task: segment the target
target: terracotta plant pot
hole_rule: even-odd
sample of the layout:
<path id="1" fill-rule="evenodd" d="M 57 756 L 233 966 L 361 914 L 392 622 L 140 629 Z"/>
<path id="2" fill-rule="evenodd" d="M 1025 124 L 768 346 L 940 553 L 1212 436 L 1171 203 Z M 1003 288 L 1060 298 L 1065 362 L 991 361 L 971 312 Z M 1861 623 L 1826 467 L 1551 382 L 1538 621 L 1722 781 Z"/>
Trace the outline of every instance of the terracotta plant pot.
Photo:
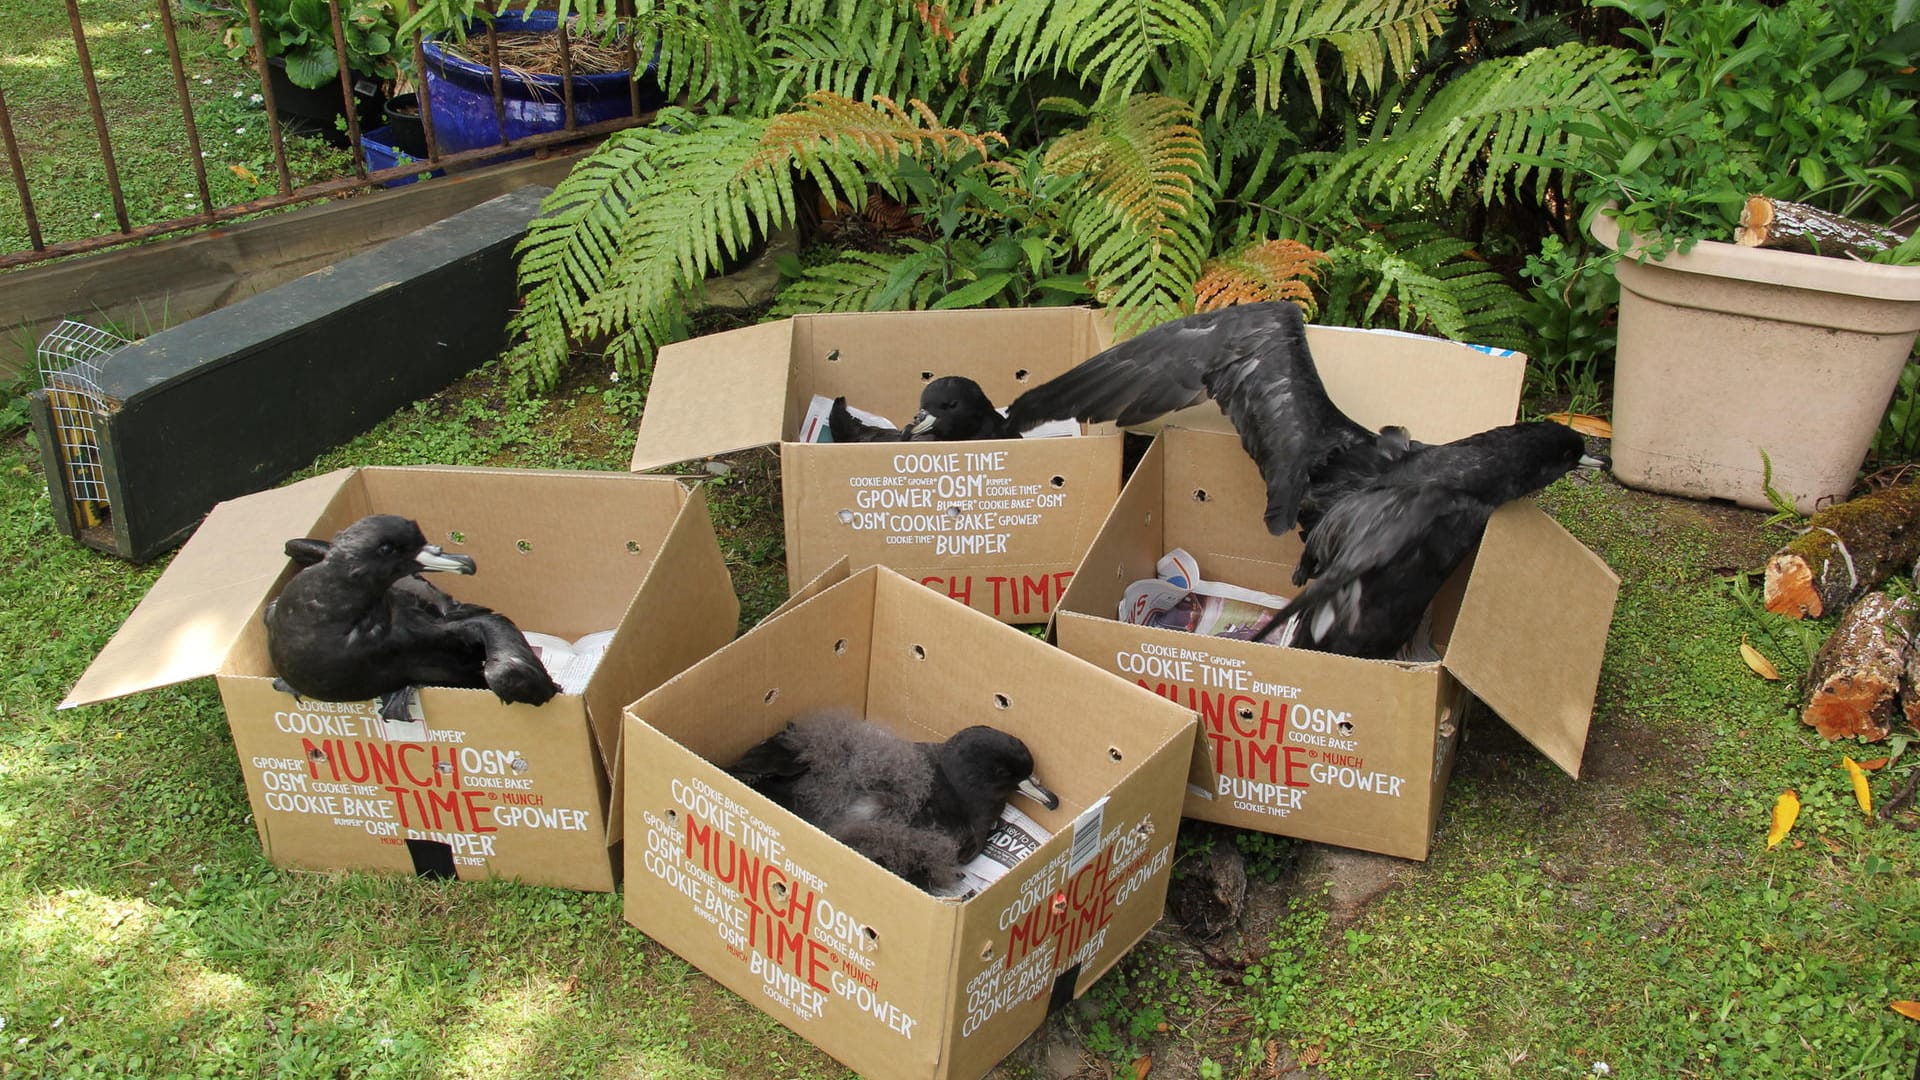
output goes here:
<path id="1" fill-rule="evenodd" d="M 1699 498 L 1725 498 L 1745 506 L 1768 510 L 1762 450 L 1772 462 L 1772 486 L 1804 512 L 1843 498 L 1851 487 L 1920 329 L 1920 266 L 1896 266 L 1702 241 L 1687 251 L 1644 262 L 1622 257 L 1614 267 L 1621 289 L 1613 404 L 1612 472 L 1629 486 Z M 1623 243 L 1615 220 L 1602 213 L 1592 224 L 1593 236 L 1611 249 Z"/>

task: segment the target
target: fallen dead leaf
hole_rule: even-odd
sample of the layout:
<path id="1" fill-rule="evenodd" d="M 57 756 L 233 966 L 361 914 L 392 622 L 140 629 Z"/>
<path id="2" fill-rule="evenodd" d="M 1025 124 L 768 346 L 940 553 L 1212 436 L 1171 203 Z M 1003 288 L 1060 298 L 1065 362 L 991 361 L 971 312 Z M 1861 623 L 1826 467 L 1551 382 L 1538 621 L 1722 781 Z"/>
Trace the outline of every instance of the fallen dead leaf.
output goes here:
<path id="1" fill-rule="evenodd" d="M 1863 771 L 1870 772 L 1876 771 L 1886 766 L 1890 759 L 1886 758 L 1879 758 L 1852 763 Z M 1844 761 L 1836 764 L 1834 768 L 1848 768 L 1848 764 Z"/>
<path id="2" fill-rule="evenodd" d="M 1150 1055 L 1137 1058 L 1133 1063 L 1135 1080 L 1143 1080 L 1150 1072 L 1152 1065 L 1152 1060 Z"/>
<path id="3" fill-rule="evenodd" d="M 1772 824 L 1767 840 L 1767 847 L 1771 849 L 1779 844 L 1793 827 L 1800 811 L 1801 804 L 1796 791 L 1789 789 L 1781 794 L 1777 799 L 1772 812 Z"/>
<path id="4" fill-rule="evenodd" d="M 1780 676 L 1775 666 L 1743 637 L 1740 647 L 1740 653 L 1747 666 L 1757 674 L 1770 681 L 1778 681 Z"/>
<path id="5" fill-rule="evenodd" d="M 244 165 L 233 164 L 228 167 L 234 175 L 250 184 L 257 185 L 259 181 L 256 175 Z"/>
<path id="6" fill-rule="evenodd" d="M 1920 1020 L 1920 1001 L 1906 1000 L 1897 1000 L 1890 1003 L 1890 1008 L 1901 1015 L 1913 1020 Z"/>
<path id="7" fill-rule="evenodd" d="M 1871 819 L 1872 813 L 1872 799 L 1867 777 L 1861 766 L 1849 757 L 1843 757 L 1843 765 L 1848 770 L 1856 800 L 1865 814 Z"/>
<path id="8" fill-rule="evenodd" d="M 1547 415 L 1545 419 L 1566 425 L 1583 434 L 1599 438 L 1609 439 L 1613 437 L 1610 422 L 1602 418 L 1586 414 L 1574 414 L 1567 411 Z"/>

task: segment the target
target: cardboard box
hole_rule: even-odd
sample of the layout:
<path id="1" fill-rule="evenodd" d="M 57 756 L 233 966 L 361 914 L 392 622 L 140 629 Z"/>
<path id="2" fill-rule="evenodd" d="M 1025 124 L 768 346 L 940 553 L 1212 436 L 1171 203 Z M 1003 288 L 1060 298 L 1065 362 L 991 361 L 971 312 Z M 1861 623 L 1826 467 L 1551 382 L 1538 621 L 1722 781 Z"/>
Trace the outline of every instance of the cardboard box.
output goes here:
<path id="1" fill-rule="evenodd" d="M 1036 1028 L 1051 1009 L 1082 993 L 1159 919 L 1164 903 L 1195 726 L 1193 714 L 880 567 L 869 567 L 776 616 L 627 708 L 625 743 L 626 919 L 864 1076 L 883 1078 L 978 1077 Z M 971 724 L 986 723 L 1021 737 L 1035 755 L 1037 775 L 1062 801 L 1054 812 L 1017 796 L 1013 803 L 1054 834 L 1000 879 L 965 902 L 938 899 L 910 885 L 733 779 L 721 768 L 798 716 L 824 708 L 846 709 L 919 741 L 942 739 Z"/>
<path id="2" fill-rule="evenodd" d="M 1172 418 L 1134 472 L 1056 615 L 1052 632 L 1061 648 L 1197 710 L 1201 721 L 1185 807 L 1187 817 L 1416 859 L 1426 858 L 1456 749 L 1462 712 L 1470 691 L 1569 774 L 1577 777 L 1619 578 L 1604 563 L 1529 501 L 1513 502 L 1494 513 L 1481 544 L 1435 598 L 1433 632 L 1440 662 L 1415 664 L 1354 658 L 1121 623 L 1115 616 L 1127 585 L 1154 576 L 1156 560 L 1176 546 L 1196 556 L 1202 577 L 1289 596 L 1301 546 L 1296 532 L 1275 539 L 1264 528 L 1265 487 L 1220 410 L 1208 404 Z M 1309 340 L 1330 397 L 1354 419 L 1373 428 L 1399 422 L 1421 441 L 1441 442 L 1514 421 L 1525 359 L 1410 335 L 1309 327 Z"/>
<path id="3" fill-rule="evenodd" d="M 813 395 L 846 396 L 850 403 L 904 424 L 915 413 L 925 381 L 945 375 L 969 375 L 1002 408 L 1023 390 L 1058 375 L 1111 343 L 1105 319 L 1082 307 L 924 312 L 804 315 L 666 346 L 658 357 L 631 464 L 634 471 L 779 442 L 789 583 L 796 589 L 846 554 L 854 567 L 885 565 L 1005 622 L 1045 622 L 1118 493 L 1122 439 L 1110 425 L 1096 425 L 1081 437 L 936 443 L 835 445 L 794 441 Z"/>
<path id="4" fill-rule="evenodd" d="M 426 467 L 345 469 L 217 505 L 61 706 L 93 703 L 204 675 L 216 675 L 265 854 L 276 865 L 304 868 L 386 870 L 529 882 L 597 891 L 613 889 L 616 868 L 606 816 L 621 707 L 733 637 L 739 607 L 701 495 L 672 480 L 627 474 Z M 328 537 L 361 517 L 381 511 L 415 518 L 431 541 L 476 558 L 476 575 L 433 574 L 433 583 L 457 598 L 494 607 L 522 627 L 570 639 L 611 627 L 617 631 L 584 693 L 559 695 L 543 706 L 504 705 L 487 689 L 426 688 L 418 694 L 423 720 L 389 724 L 371 703 L 298 702 L 274 688 L 262 611 L 295 570 L 281 548 L 288 537 Z"/>

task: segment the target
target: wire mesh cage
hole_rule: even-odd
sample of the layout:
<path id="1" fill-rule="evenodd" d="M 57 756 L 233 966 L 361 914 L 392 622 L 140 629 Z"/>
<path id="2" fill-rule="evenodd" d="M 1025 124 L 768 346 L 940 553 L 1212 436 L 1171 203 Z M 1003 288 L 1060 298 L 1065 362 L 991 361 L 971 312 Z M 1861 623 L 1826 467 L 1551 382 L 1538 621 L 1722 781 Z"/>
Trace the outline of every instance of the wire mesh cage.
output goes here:
<path id="1" fill-rule="evenodd" d="M 109 508 L 108 490 L 93 420 L 107 411 L 106 398 L 100 387 L 101 368 L 109 356 L 132 342 L 115 334 L 77 321 L 64 320 L 42 339 L 37 349 L 37 362 L 50 407 L 57 456 L 61 461 L 67 496 L 80 526 L 90 528 L 103 523 Z"/>

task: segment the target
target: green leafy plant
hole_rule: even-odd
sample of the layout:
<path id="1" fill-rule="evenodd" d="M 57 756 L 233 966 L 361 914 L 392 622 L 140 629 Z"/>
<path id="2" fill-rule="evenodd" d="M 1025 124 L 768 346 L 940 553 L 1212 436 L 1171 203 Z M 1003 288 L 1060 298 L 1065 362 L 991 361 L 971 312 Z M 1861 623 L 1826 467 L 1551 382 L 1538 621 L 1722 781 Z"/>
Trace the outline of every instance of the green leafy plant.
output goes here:
<path id="1" fill-rule="evenodd" d="M 340 59 L 333 34 L 328 0 L 256 0 L 265 55 L 284 57 L 288 79 L 302 88 L 316 89 L 336 84 L 340 70 Z M 351 0 L 341 4 L 341 23 L 349 70 L 384 83 L 396 77 L 403 54 L 391 0 Z M 224 34 L 231 57 L 244 57 L 254 48 L 254 34 L 245 9 L 201 0 L 186 0 L 187 11 L 212 18 Z"/>
<path id="2" fill-rule="evenodd" d="M 1642 47 L 1636 64 L 1645 77 L 1601 115 L 1569 122 L 1581 140 L 1571 152 L 1545 154 L 1548 159 L 1584 177 L 1575 194 L 1590 216 L 1606 203 L 1644 253 L 1655 256 L 1705 238 L 1726 239 L 1747 195 L 1758 193 L 1881 221 L 1893 221 L 1913 211 L 1920 147 L 1920 116 L 1915 113 L 1914 55 L 1920 52 L 1920 26 L 1893 32 L 1897 0 L 1789 0 L 1776 6 L 1741 0 L 1668 5 L 1664 0 L 1596 0 L 1596 6 L 1623 10 L 1639 23 L 1621 32 Z"/>

